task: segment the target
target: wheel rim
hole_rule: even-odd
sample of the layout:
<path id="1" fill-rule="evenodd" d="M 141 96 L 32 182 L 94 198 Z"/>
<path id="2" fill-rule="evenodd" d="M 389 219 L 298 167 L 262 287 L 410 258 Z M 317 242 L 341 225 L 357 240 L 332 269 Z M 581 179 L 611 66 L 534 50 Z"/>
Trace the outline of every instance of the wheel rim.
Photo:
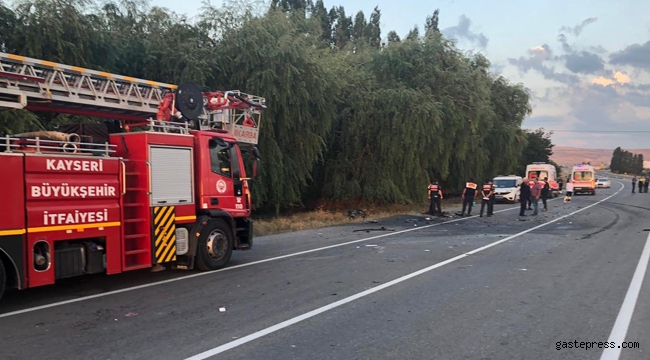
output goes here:
<path id="1" fill-rule="evenodd" d="M 220 230 L 213 230 L 208 237 L 206 246 L 208 255 L 212 258 L 216 260 L 223 258 L 226 254 L 228 245 L 226 234 Z"/>

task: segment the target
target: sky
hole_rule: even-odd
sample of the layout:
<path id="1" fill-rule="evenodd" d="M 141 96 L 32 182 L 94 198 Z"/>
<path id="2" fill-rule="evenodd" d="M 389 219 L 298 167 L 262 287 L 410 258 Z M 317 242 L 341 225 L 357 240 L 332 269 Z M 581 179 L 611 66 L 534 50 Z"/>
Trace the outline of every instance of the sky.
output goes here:
<path id="1" fill-rule="evenodd" d="M 586 148 L 599 148 L 612 149 L 618 146 L 629 149 L 650 148 L 650 15 L 650 1 L 612 0 L 445 0 L 435 1 L 411 0 L 407 2 L 383 0 L 325 0 L 326 8 L 342 5 L 349 17 L 362 10 L 367 18 L 376 5 L 381 11 L 382 38 L 393 29 L 403 38 L 415 25 L 422 29 L 426 16 L 440 8 L 440 28 L 445 36 L 457 40 L 457 46 L 463 50 L 484 54 L 492 63 L 493 71 L 527 87 L 532 97 L 533 113 L 524 121 L 523 128 L 534 129 L 542 127 L 547 131 L 553 130 L 552 140 L 556 145 Z M 150 0 L 150 4 L 165 7 L 180 14 L 197 15 L 203 0 Z M 220 0 L 211 0 L 212 5 L 220 6 Z"/>

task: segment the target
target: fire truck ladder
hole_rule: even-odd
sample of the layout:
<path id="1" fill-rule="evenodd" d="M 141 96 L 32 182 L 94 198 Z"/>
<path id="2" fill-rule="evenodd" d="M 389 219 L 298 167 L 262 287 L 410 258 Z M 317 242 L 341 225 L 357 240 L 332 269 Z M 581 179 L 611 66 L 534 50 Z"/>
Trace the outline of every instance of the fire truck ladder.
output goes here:
<path id="1" fill-rule="evenodd" d="M 98 71 L 0 52 L 0 107 L 92 116 L 130 121 L 145 121 L 150 118 L 156 118 L 159 104 L 166 94 L 175 90 L 178 86 L 169 84 L 145 80 Z"/>
<path id="2" fill-rule="evenodd" d="M 99 71 L 6 53 L 0 52 L 0 108 L 24 109 L 35 111 L 45 111 L 121 120 L 127 122 L 132 126 L 146 126 L 155 131 L 167 131 L 170 127 L 182 131 L 187 129 L 187 124 L 170 122 L 179 117 L 175 108 L 185 115 L 184 108 L 188 108 L 188 104 L 173 96 L 180 86 Z M 261 110 L 266 108 L 264 98 L 243 93 L 237 90 L 201 94 L 195 85 L 191 90 L 192 101 L 203 101 L 196 115 L 200 129 L 225 129 L 232 132 L 233 124 L 252 121 L 258 127 Z M 166 113 L 160 109 L 171 106 Z M 175 100 L 167 104 L 170 98 Z"/>

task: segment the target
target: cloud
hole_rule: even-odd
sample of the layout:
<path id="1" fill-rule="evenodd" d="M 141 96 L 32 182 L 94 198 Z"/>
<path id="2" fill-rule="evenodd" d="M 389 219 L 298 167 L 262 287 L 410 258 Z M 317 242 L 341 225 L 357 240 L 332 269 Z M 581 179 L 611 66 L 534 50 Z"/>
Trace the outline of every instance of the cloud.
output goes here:
<path id="1" fill-rule="evenodd" d="M 487 47 L 489 40 L 483 33 L 475 33 L 470 30 L 471 20 L 464 15 L 460 16 L 458 25 L 446 28 L 442 32 L 447 38 L 463 39 L 463 38 L 477 44 L 484 49 Z"/>
<path id="2" fill-rule="evenodd" d="M 567 53 L 574 53 L 574 50 L 571 45 L 569 45 L 567 37 L 565 33 L 571 34 L 577 37 L 581 34 L 584 28 L 588 25 L 597 21 L 597 18 L 593 17 L 584 20 L 578 25 L 571 27 L 567 26 L 563 26 L 559 29 L 559 33 L 557 39 L 561 44 L 563 50 Z M 596 52 L 604 50 L 605 49 L 601 47 L 597 48 Z"/>
<path id="3" fill-rule="evenodd" d="M 533 72 L 557 83 L 548 83 L 536 84 L 532 92 L 533 115 L 524 122 L 525 128 L 534 128 L 543 127 L 547 130 L 569 130 L 553 134 L 553 141 L 559 145 L 569 145 L 613 148 L 620 146 L 648 148 L 647 134 L 637 131 L 650 129 L 650 84 L 645 72 L 650 73 L 650 41 L 628 46 L 619 51 L 612 53 L 600 45 L 573 43 L 569 41 L 584 32 L 585 27 L 597 21 L 597 18 L 589 18 L 574 26 L 562 26 L 556 39 L 558 44 L 544 44 L 527 49 L 526 53 L 517 58 L 508 58 L 508 64 L 517 68 L 521 74 Z M 588 133 L 591 131 L 604 131 L 600 134 Z M 614 131 L 627 131 L 620 134 Z"/>
<path id="4" fill-rule="evenodd" d="M 590 46 L 589 48 L 594 52 L 598 54 L 606 54 L 608 51 L 604 47 L 600 45 L 595 45 L 597 46 Z"/>
<path id="5" fill-rule="evenodd" d="M 559 145 L 575 144 L 575 139 L 586 139 L 590 147 L 604 147 L 611 148 L 624 145 L 630 147 L 647 148 L 647 134 L 634 132 L 638 130 L 647 130 L 649 126 L 647 120 L 650 115 L 650 84 L 637 84 L 635 78 L 623 71 L 610 71 L 609 74 L 586 79 L 576 84 L 546 88 L 544 97 L 537 96 L 532 99 L 536 106 L 532 118 L 527 119 L 525 127 L 544 127 L 548 130 L 569 130 L 569 132 L 559 132 L 553 135 L 553 141 Z M 599 137 L 588 131 L 607 131 Z M 628 133 L 613 133 L 609 131 L 631 131 Z"/>
<path id="6" fill-rule="evenodd" d="M 643 44 L 634 44 L 629 46 L 622 50 L 610 55 L 609 63 L 613 65 L 625 65 L 637 68 L 639 69 L 650 70 L 650 41 Z"/>
<path id="7" fill-rule="evenodd" d="M 556 72 L 554 67 L 545 66 L 545 62 L 554 60 L 550 46 L 546 44 L 540 46 L 536 46 L 528 50 L 528 56 L 522 56 L 518 58 L 508 58 L 508 62 L 518 68 L 521 73 L 526 73 L 531 70 L 535 70 L 541 73 L 546 79 L 556 81 L 567 84 L 573 84 L 578 82 L 579 78 L 573 74 Z"/>
<path id="8" fill-rule="evenodd" d="M 564 56 L 565 61 L 565 65 L 567 69 L 574 73 L 591 74 L 604 70 L 605 63 L 599 55 L 585 51 L 580 51 Z"/>
<path id="9" fill-rule="evenodd" d="M 564 26 L 560 28 L 560 31 L 570 33 L 576 36 L 579 36 L 585 27 L 590 24 L 595 22 L 599 19 L 595 17 L 591 17 L 586 19 L 580 23 L 580 24 L 573 27 Z"/>

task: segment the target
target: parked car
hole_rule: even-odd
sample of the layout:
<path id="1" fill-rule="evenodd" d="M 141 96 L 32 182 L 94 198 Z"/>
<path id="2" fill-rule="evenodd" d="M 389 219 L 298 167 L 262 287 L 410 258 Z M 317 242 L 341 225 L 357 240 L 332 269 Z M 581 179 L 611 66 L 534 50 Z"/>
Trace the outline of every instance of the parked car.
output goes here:
<path id="1" fill-rule="evenodd" d="M 607 178 L 599 178 L 598 180 L 597 178 L 596 186 L 599 188 L 611 188 L 611 181 Z"/>
<path id="2" fill-rule="evenodd" d="M 499 175 L 493 179 L 493 183 L 495 188 L 495 200 L 498 202 L 504 201 L 507 202 L 515 203 L 519 201 L 520 192 L 520 188 L 522 181 L 522 177 L 514 175 Z"/>

